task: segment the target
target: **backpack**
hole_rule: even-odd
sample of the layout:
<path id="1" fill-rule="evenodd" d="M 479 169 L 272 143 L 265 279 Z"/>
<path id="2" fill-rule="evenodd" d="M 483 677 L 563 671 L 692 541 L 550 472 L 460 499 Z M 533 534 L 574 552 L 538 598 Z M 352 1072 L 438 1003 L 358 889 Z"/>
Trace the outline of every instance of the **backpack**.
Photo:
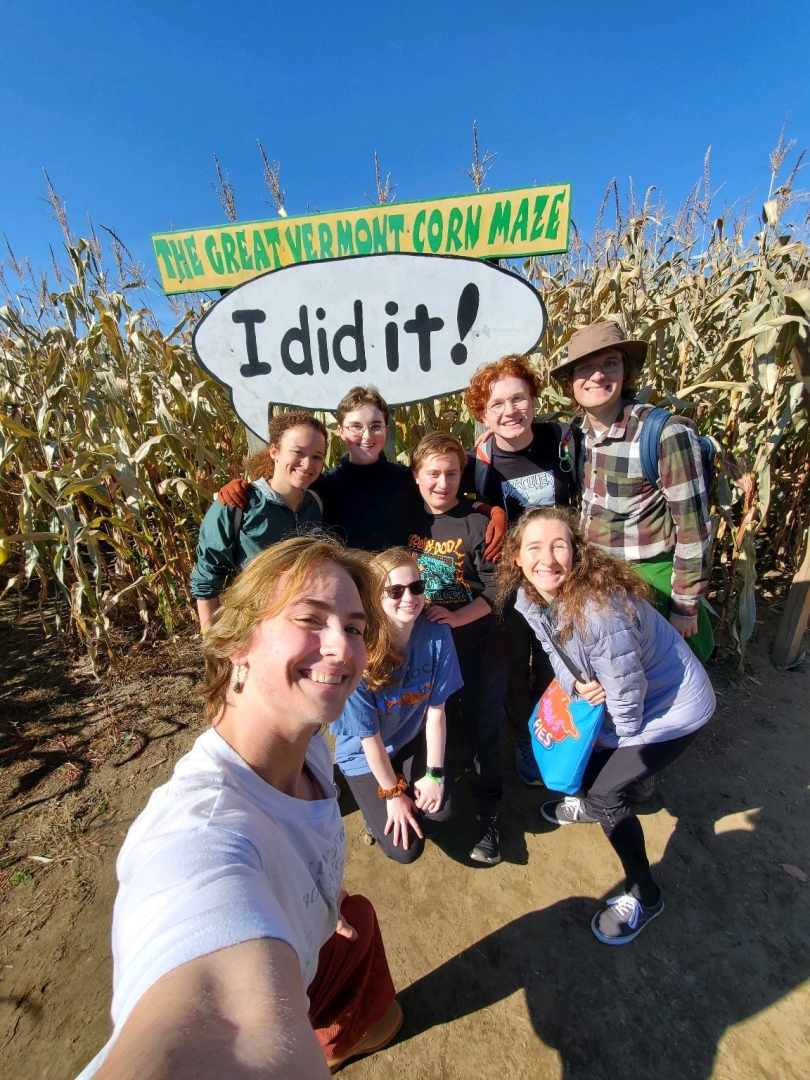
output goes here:
<path id="1" fill-rule="evenodd" d="M 675 415 L 666 408 L 654 406 L 644 416 L 641 423 L 640 450 L 641 467 L 644 477 L 651 486 L 658 487 L 660 476 L 659 454 L 662 432 L 667 421 Z M 709 436 L 699 435 L 702 466 L 707 497 L 710 494 L 717 471 L 717 445 Z"/>
<path id="2" fill-rule="evenodd" d="M 475 448 L 474 483 L 477 498 L 482 499 L 491 466 L 494 437 L 492 435 Z M 576 467 L 568 447 L 571 442 L 576 444 L 574 430 L 571 424 L 564 422 L 554 422 L 549 422 L 549 426 L 554 429 L 558 444 L 559 468 L 562 473 L 572 473 Z"/>

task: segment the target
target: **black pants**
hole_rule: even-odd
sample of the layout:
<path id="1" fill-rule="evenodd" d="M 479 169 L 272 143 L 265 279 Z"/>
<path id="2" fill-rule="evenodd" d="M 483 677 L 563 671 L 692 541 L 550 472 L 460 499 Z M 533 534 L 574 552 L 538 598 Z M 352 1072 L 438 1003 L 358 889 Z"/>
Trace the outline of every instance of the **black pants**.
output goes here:
<path id="1" fill-rule="evenodd" d="M 508 678 L 508 665 L 505 640 L 501 629 L 496 627 L 487 636 L 485 644 L 480 647 L 458 648 L 457 653 L 464 686 L 447 701 L 448 729 L 448 747 L 447 760 L 451 767 L 458 764 L 470 770 L 470 788 L 480 813 L 494 813 L 503 795 L 503 775 L 500 746 L 501 719 Z"/>
<path id="2" fill-rule="evenodd" d="M 595 750 L 588 763 L 583 781 L 587 813 L 597 818 L 621 863 L 626 877 L 626 891 L 632 893 L 644 906 L 656 903 L 661 893 L 651 876 L 642 827 L 633 808 L 625 798 L 626 789 L 635 782 L 658 773 L 683 753 L 700 731 L 664 742 L 621 747 L 613 750 Z"/>
<path id="3" fill-rule="evenodd" d="M 504 705 L 507 722 L 516 741 L 526 742 L 530 740 L 528 722 L 534 707 L 554 677 L 550 661 L 529 625 L 520 613 L 515 611 L 513 599 L 504 611 L 504 631 L 506 636 L 508 652 L 508 686 Z"/>
<path id="4" fill-rule="evenodd" d="M 385 834 L 385 827 L 387 823 L 387 800 L 380 799 L 377 794 L 378 784 L 372 773 L 345 777 L 366 824 L 383 852 L 387 857 L 399 863 L 410 864 L 420 857 L 424 849 L 424 841 L 408 826 L 408 848 L 393 844 L 393 833 Z M 390 758 L 394 772 L 403 774 L 410 785 L 424 776 L 426 769 L 426 738 L 424 730 Z M 450 819 L 454 813 L 452 794 L 452 777 L 446 777 L 444 802 L 438 812 L 431 814 L 416 810 L 416 816 L 422 827 L 425 822 L 441 823 Z M 407 794 L 413 795 L 412 788 Z"/>

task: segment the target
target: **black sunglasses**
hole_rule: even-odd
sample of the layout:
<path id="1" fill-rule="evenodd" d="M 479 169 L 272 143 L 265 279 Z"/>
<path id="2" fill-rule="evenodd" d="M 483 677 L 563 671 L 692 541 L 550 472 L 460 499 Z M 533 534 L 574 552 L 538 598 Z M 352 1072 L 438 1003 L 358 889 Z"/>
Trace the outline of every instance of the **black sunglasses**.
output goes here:
<path id="1" fill-rule="evenodd" d="M 406 590 L 409 590 L 413 596 L 423 595 L 425 588 L 425 582 L 419 579 L 406 585 L 398 584 L 390 586 L 384 588 L 385 595 L 391 599 L 398 600 L 402 598 Z"/>

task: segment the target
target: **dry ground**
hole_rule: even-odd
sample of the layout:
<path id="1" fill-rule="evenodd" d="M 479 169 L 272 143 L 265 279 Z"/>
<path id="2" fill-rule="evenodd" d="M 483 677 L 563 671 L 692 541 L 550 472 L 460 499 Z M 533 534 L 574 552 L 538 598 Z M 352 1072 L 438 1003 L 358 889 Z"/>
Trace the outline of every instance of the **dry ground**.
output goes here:
<path id="1" fill-rule="evenodd" d="M 543 793 L 521 786 L 508 766 L 501 866 L 475 868 L 466 861 L 468 816 L 461 815 L 453 835 L 411 867 L 394 866 L 362 842 L 359 816 L 345 794 L 343 801 L 349 843 L 348 888 L 368 894 L 376 905 L 407 1020 L 396 1046 L 343 1070 L 347 1080 L 515 1077 L 543 1080 L 615 1080 L 622 1075 L 657 1080 L 782 1080 L 810 1076 L 810 802 L 808 792 L 810 669 L 777 673 L 766 659 L 776 622 L 766 611 L 747 678 L 737 685 L 721 669 L 711 669 L 720 702 L 717 717 L 694 749 L 670 770 L 642 820 L 667 903 L 666 914 L 632 946 L 613 950 L 597 943 L 587 927 L 591 914 L 618 883 L 617 863 L 597 826 L 554 830 L 538 815 Z M 109 936 L 115 854 L 133 818 L 203 727 L 192 693 L 200 671 L 194 643 L 150 646 L 128 653 L 117 676 L 99 686 L 55 644 L 45 642 L 34 615 L 6 602 L 0 609 L 5 678 L 0 699 L 0 1050 L 4 1075 L 20 1080 L 69 1080 L 107 1039 L 111 975 Z"/>

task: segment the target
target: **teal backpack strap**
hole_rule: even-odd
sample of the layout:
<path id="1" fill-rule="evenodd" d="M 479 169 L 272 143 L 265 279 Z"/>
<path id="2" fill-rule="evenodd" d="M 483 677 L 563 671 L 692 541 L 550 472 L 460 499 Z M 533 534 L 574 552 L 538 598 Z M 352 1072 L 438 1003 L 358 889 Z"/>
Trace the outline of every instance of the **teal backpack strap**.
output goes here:
<path id="1" fill-rule="evenodd" d="M 664 427 L 668 420 L 676 415 L 664 408 L 655 406 L 641 419 L 640 453 L 642 472 L 650 486 L 657 487 L 660 481 L 660 443 Z M 711 491 L 717 467 L 717 446 L 710 437 L 698 434 L 701 457 L 701 462 L 707 494 Z"/>

